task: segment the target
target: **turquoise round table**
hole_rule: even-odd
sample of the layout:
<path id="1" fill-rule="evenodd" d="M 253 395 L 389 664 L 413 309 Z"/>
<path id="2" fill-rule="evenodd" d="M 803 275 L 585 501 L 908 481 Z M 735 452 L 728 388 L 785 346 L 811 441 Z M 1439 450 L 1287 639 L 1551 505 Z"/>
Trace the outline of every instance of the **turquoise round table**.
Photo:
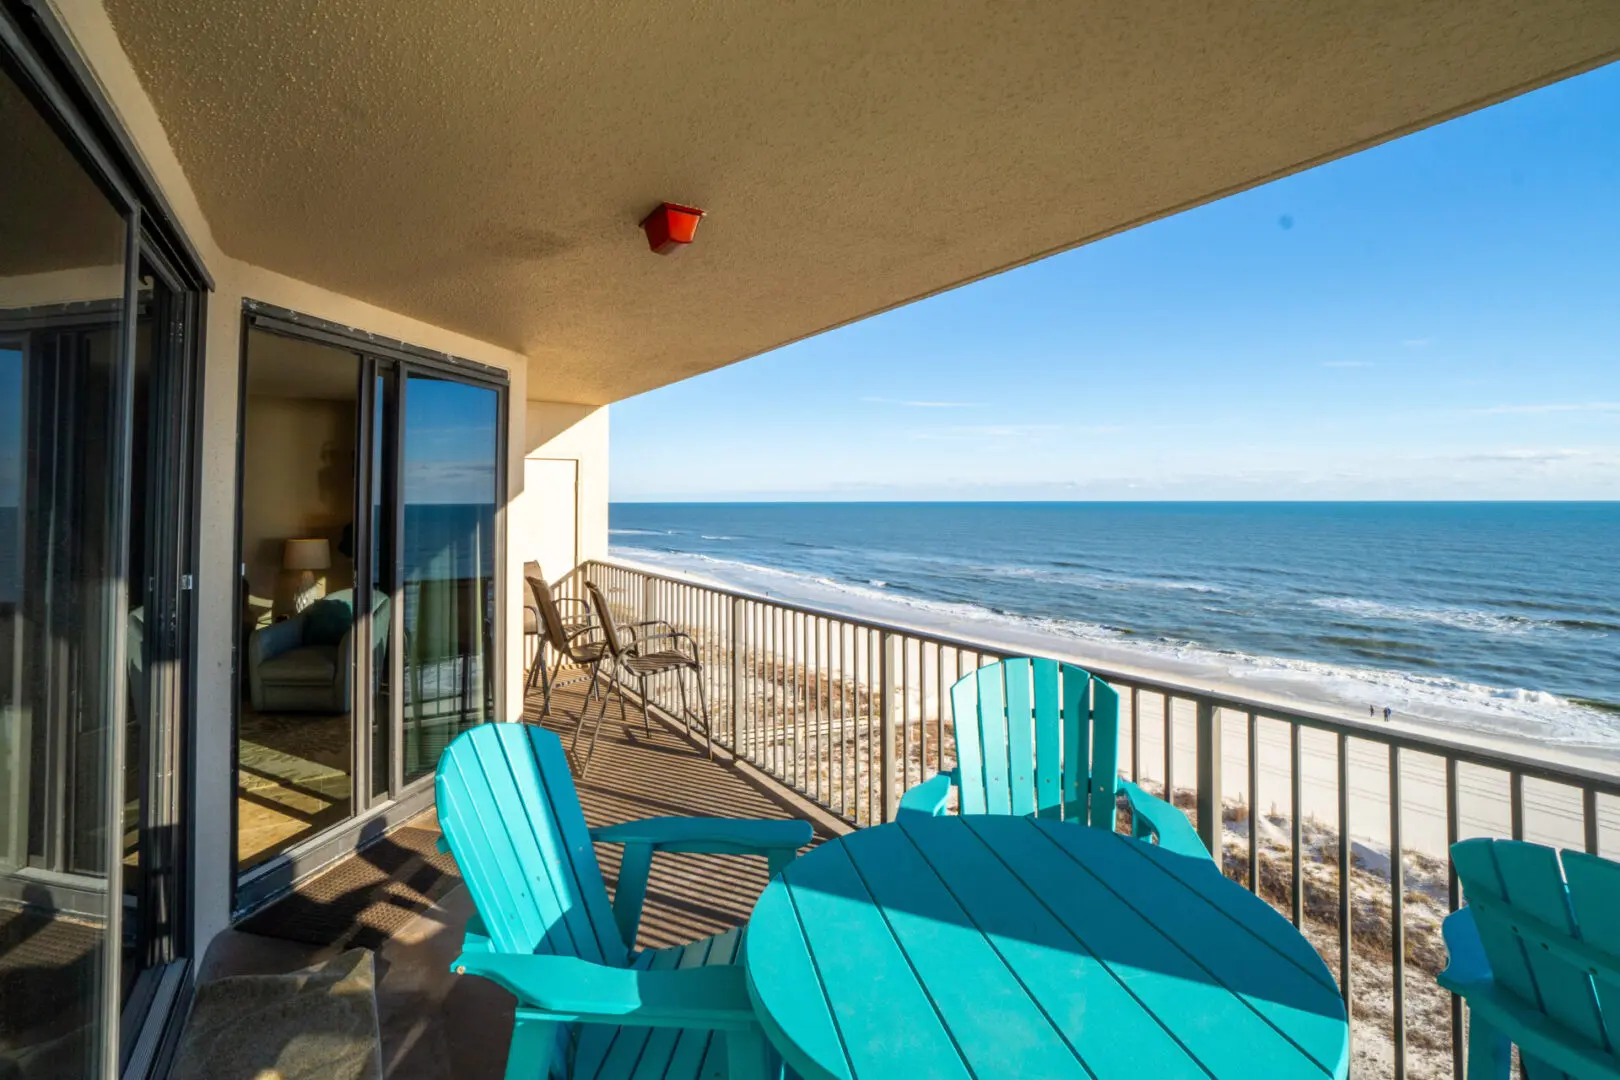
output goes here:
<path id="1" fill-rule="evenodd" d="M 813 849 L 769 883 L 749 921 L 744 950 L 749 990 L 766 1034 L 788 1064 L 806 1079 L 870 1080 L 1014 1077 L 1167 1080 L 1171 1078 L 1344 1078 L 1348 1069 L 1348 1027 L 1338 989 L 1322 961 L 1291 924 L 1208 862 L 1078 824 L 1004 816 L 919 818 L 862 830 Z"/>

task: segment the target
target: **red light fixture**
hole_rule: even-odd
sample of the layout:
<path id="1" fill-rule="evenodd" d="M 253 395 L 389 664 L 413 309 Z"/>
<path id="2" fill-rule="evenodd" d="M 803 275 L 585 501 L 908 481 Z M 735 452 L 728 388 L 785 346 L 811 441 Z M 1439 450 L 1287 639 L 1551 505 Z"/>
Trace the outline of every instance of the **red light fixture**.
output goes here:
<path id="1" fill-rule="evenodd" d="M 697 208 L 664 202 L 639 224 L 646 234 L 650 249 L 656 254 L 667 255 L 692 242 L 699 222 L 706 212 Z"/>

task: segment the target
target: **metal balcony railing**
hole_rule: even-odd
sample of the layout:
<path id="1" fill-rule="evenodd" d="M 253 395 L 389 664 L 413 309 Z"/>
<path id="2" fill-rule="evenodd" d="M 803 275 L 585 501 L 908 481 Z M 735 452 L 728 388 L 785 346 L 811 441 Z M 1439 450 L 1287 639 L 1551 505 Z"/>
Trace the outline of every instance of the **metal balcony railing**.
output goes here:
<path id="1" fill-rule="evenodd" d="M 1620 844 L 1620 777 L 1377 723 L 1231 695 L 1088 664 L 1087 668 L 1122 692 L 1121 773 L 1181 805 L 1226 871 L 1292 919 L 1336 971 L 1357 1041 L 1357 1075 L 1465 1077 L 1465 1019 L 1462 1001 L 1437 989 L 1433 976 L 1445 962 L 1437 924 L 1462 899 L 1446 850 L 1460 837 L 1497 834 L 1597 852 Z M 601 587 L 621 620 L 665 619 L 691 634 L 697 644 L 717 744 L 855 827 L 893 819 L 904 790 L 954 763 L 947 707 L 950 686 L 965 672 L 1025 650 L 931 633 L 679 579 L 611 562 L 592 561 L 559 583 L 558 594 L 583 598 L 586 579 Z M 649 683 L 648 705 L 680 720 L 679 690 L 672 675 Z"/>

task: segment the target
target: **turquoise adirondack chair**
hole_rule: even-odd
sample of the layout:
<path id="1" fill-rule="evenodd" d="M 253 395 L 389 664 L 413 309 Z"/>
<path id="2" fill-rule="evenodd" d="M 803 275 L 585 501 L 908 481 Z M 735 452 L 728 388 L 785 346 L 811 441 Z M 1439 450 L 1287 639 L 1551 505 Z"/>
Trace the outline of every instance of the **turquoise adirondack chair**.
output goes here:
<path id="1" fill-rule="evenodd" d="M 1468 1080 L 1507 1080 L 1510 1066 L 1510 1043 L 1518 1045 L 1530 1080 L 1620 1080 L 1620 864 L 1573 850 L 1560 853 L 1546 846 L 1506 840 L 1472 839 L 1452 845 L 1450 853 L 1468 905 L 1447 917 L 1442 927 L 1450 962 L 1438 980 L 1441 986 L 1463 997 L 1469 1005 Z"/>
<path id="2" fill-rule="evenodd" d="M 1132 810 L 1133 834 L 1182 855 L 1211 856 L 1185 816 L 1173 806 L 1118 776 L 1119 699 L 1116 690 L 1078 666 L 1049 659 L 1012 658 L 976 669 L 955 682 L 951 694 L 958 767 L 933 777 L 903 794 L 900 813 L 942 814 L 952 787 L 959 789 L 959 812 L 1057 817 L 1113 832 L 1118 792 L 1125 791 Z"/>
<path id="3" fill-rule="evenodd" d="M 465 731 L 446 748 L 437 766 L 436 791 L 443 849 L 453 854 L 478 912 L 469 922 L 454 972 L 491 979 L 519 999 L 506 1072 L 508 1080 L 649 1078 L 653 1080 L 758 1080 L 780 1074 L 749 1001 L 740 961 L 740 928 L 671 950 L 637 950 L 634 945 L 653 854 L 660 851 L 763 855 L 774 875 L 813 837 L 807 821 L 663 817 L 588 830 L 559 738 L 544 728 L 495 722 Z M 624 844 L 618 891 L 611 905 L 593 849 L 593 841 Z"/>

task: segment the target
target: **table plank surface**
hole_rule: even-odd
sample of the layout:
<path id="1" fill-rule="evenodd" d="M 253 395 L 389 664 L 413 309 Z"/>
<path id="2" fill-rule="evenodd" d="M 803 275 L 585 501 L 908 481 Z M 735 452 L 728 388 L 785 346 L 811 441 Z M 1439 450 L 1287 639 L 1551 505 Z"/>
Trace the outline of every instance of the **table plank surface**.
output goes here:
<path id="1" fill-rule="evenodd" d="M 1285 919 L 1209 865 L 1087 826 L 1013 816 L 924 818 L 857 831 L 801 857 L 766 889 L 748 925 L 745 961 L 751 993 L 769 1038 L 805 1078 L 978 1077 L 1217 1077 L 1340 1078 L 1348 1074 L 1348 1031 L 1337 989 L 1321 960 Z"/>

